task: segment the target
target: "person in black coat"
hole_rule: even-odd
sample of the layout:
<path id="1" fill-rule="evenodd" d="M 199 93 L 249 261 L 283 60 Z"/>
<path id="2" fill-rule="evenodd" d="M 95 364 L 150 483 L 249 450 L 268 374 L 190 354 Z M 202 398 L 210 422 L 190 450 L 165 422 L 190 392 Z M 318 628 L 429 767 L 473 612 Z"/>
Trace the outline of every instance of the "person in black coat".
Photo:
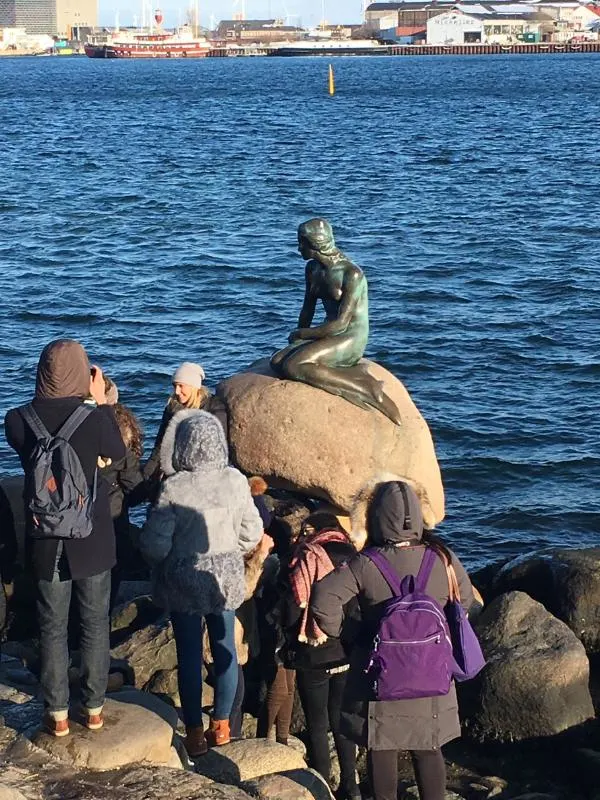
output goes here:
<path id="1" fill-rule="evenodd" d="M 68 734 L 69 681 L 68 623 L 72 592 L 77 600 L 81 630 L 81 689 L 83 718 L 88 729 L 102 728 L 102 715 L 109 665 L 109 614 L 110 572 L 115 563 L 115 539 L 106 482 L 98 480 L 93 512 L 92 532 L 84 539 L 34 538 L 34 521 L 31 512 L 26 513 L 27 554 L 37 583 L 37 611 L 40 630 L 41 682 L 46 710 L 45 724 L 51 734 L 61 736 Z M 31 404 L 50 435 L 56 434 L 71 415 L 91 395 L 97 405 L 72 435 L 70 443 L 78 456 L 89 487 L 93 491 L 99 457 L 119 460 L 125 456 L 125 447 L 112 409 L 106 405 L 104 378 L 99 367 L 90 367 L 86 352 L 80 344 L 72 340 L 58 340 L 45 347 L 38 364 L 35 395 Z M 8 412 L 5 419 L 5 432 L 8 443 L 17 452 L 26 475 L 37 439 L 18 407 Z"/>
<path id="2" fill-rule="evenodd" d="M 147 577 L 147 567 L 137 547 L 135 534 L 136 528 L 131 525 L 128 510 L 148 500 L 148 486 L 144 479 L 140 461 L 143 450 L 143 434 L 140 424 L 131 410 L 120 402 L 114 402 L 113 409 L 126 450 L 124 458 L 116 461 L 102 459 L 99 474 L 108 486 L 110 508 L 114 525 L 116 540 L 117 562 L 112 571 L 111 592 L 111 609 L 113 609 L 123 575 L 136 575 L 142 579 Z"/>
<path id="3" fill-rule="evenodd" d="M 321 559 L 323 550 L 329 565 L 323 564 L 322 568 L 332 571 L 344 567 L 357 553 L 347 534 L 333 513 L 318 510 L 304 521 L 299 539 L 290 563 L 290 580 L 293 590 L 287 595 L 285 667 L 295 669 L 299 694 L 306 721 L 309 764 L 321 774 L 327 782 L 331 783 L 331 765 L 327 731 L 332 730 L 340 767 L 340 785 L 336 796 L 342 800 L 360 800 L 361 795 L 356 780 L 356 746 L 340 732 L 340 720 L 342 703 L 349 667 L 349 653 L 355 629 L 358 624 L 358 603 L 350 603 L 344 609 L 345 624 L 338 638 L 327 637 L 317 638 L 318 631 L 311 630 L 310 615 L 306 611 L 310 597 L 310 589 L 304 599 L 295 587 L 297 568 L 304 575 L 311 571 L 310 562 L 304 555 L 307 543 L 317 560 Z M 317 569 L 314 586 L 318 585 L 319 570 Z M 305 564 L 298 564 L 304 558 Z M 316 555 L 313 548 L 316 543 Z"/>

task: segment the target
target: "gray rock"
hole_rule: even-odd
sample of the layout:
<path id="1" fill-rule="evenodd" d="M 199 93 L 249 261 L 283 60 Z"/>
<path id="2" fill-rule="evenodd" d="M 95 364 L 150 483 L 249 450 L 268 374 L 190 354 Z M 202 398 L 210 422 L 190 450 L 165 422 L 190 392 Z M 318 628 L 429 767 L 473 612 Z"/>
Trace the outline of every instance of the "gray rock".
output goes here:
<path id="1" fill-rule="evenodd" d="M 476 679 L 459 686 L 462 713 L 468 730 L 483 739 L 519 740 L 553 735 L 593 717 L 594 711 L 589 690 L 589 663 L 582 644 L 565 624 L 551 616 L 542 605 L 521 592 L 511 592 L 496 599 L 486 608 L 476 624 L 477 630 L 488 664 Z"/>
<path id="2" fill-rule="evenodd" d="M 223 381 L 217 388 L 217 393 L 223 400 L 228 410 L 230 450 L 233 462 L 248 474 L 268 475 L 270 484 L 328 500 L 343 509 L 349 510 L 357 493 L 375 478 L 387 473 L 411 479 L 416 485 L 421 499 L 426 524 L 431 528 L 444 518 L 444 493 L 432 439 L 427 425 L 401 382 L 379 365 L 366 360 L 361 362 L 365 369 L 384 384 L 385 390 L 400 410 L 403 425 L 397 426 L 378 411 L 359 408 L 343 399 L 303 383 L 277 379 L 270 370 L 266 359 L 255 364 L 247 371 Z"/>
<path id="3" fill-rule="evenodd" d="M 306 764 L 302 756 L 295 749 L 264 739 L 237 740 L 227 745 L 210 750 L 206 755 L 197 760 L 196 765 L 197 772 L 215 781 L 230 784 L 237 784 L 272 773 L 305 768 Z"/>
<path id="4" fill-rule="evenodd" d="M 28 800 L 21 792 L 16 789 L 7 786 L 0 782 L 0 800 Z"/>
<path id="5" fill-rule="evenodd" d="M 491 589 L 494 596 L 513 590 L 523 591 L 542 604 L 552 614 L 567 624 L 583 643 L 588 653 L 600 653 L 600 546 L 581 550 L 550 548 L 524 555 L 509 561 L 496 573 Z"/>
<path id="6" fill-rule="evenodd" d="M 327 784 L 318 773 L 310 769 L 297 769 L 266 775 L 243 783 L 242 788 L 258 800 L 333 800 L 333 796 Z"/>
<path id="7" fill-rule="evenodd" d="M 405 790 L 401 796 L 402 800 L 419 800 L 420 797 L 417 785 L 412 786 Z M 444 800 L 466 800 L 463 796 L 456 793 L 450 790 L 446 790 Z"/>
<path id="8" fill-rule="evenodd" d="M 154 674 L 146 686 L 147 691 L 154 694 L 163 695 L 170 698 L 176 708 L 181 706 L 179 694 L 177 669 L 172 670 L 161 670 Z"/>
<path id="9" fill-rule="evenodd" d="M 166 800 L 244 800 L 250 800 L 249 795 L 237 787 L 220 785 L 194 773 L 162 767 L 133 766 L 122 769 L 93 774 L 87 773 L 54 782 L 52 788 L 53 793 L 47 800 L 63 800 L 67 797 L 71 800 Z"/>
<path id="10" fill-rule="evenodd" d="M 34 743 L 58 760 L 73 767 L 95 770 L 105 770 L 133 764 L 143 763 L 165 765 L 173 765 L 172 743 L 173 737 L 173 726 L 160 714 L 126 700 L 107 699 L 104 709 L 105 725 L 100 731 L 91 731 L 71 720 L 71 734 L 63 738 L 55 738 L 41 731 L 34 736 Z M 166 705 L 166 713 L 172 710 Z M 156 702 L 161 702 L 156 698 L 151 699 Z"/>
<path id="11" fill-rule="evenodd" d="M 133 672 L 135 687 L 141 689 L 145 687 L 156 673 L 162 670 L 173 670 L 177 665 L 177 659 L 175 642 L 172 627 L 169 621 L 164 620 L 158 623 L 147 626 L 135 632 L 123 642 L 111 650 L 112 657 L 121 660 L 126 663 Z"/>

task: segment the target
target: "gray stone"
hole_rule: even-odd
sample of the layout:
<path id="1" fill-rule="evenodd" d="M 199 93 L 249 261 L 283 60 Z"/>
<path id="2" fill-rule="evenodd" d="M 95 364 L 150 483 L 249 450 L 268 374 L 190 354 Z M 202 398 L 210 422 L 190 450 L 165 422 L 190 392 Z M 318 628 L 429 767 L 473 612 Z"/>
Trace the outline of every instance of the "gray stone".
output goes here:
<path id="1" fill-rule="evenodd" d="M 249 795 L 239 788 L 217 784 L 199 775 L 179 769 L 173 769 L 162 767 L 133 766 L 101 773 L 86 773 L 53 783 L 51 800 L 62 800 L 67 797 L 71 800 L 166 800 L 246 800 L 250 800 Z"/>
<path id="2" fill-rule="evenodd" d="M 418 787 L 414 785 L 405 790 L 401 796 L 402 800 L 419 800 L 420 798 Z M 445 800 L 465 800 L 464 796 L 450 790 L 446 790 L 445 795 Z"/>
<path id="3" fill-rule="evenodd" d="M 140 689 L 145 687 L 156 673 L 162 670 L 173 670 L 177 665 L 177 659 L 175 642 L 172 627 L 169 621 L 164 620 L 158 623 L 147 626 L 135 632 L 123 642 L 111 650 L 112 657 L 124 661 L 133 672 L 135 687 Z"/>
<path id="4" fill-rule="evenodd" d="M 333 800 L 333 796 L 327 784 L 316 771 L 306 768 L 270 774 L 243 783 L 242 788 L 258 800 Z"/>
<path id="5" fill-rule="evenodd" d="M 304 769 L 306 764 L 302 756 L 295 749 L 264 739 L 237 740 L 227 745 L 210 750 L 206 755 L 196 761 L 196 771 L 216 781 L 231 784 L 239 784 L 267 774 L 297 769 Z"/>
<path id="6" fill-rule="evenodd" d="M 55 738 L 41 731 L 34 736 L 34 743 L 55 758 L 74 767 L 95 770 L 107 770 L 127 765 L 143 763 L 165 765 L 173 765 L 172 752 L 173 726 L 157 713 L 132 702 L 107 699 L 104 709 L 105 725 L 100 731 L 90 731 L 77 722 L 71 721 L 71 734 L 63 738 Z"/>
<path id="7" fill-rule="evenodd" d="M 549 614 L 542 605 L 521 592 L 511 592 L 496 599 L 487 607 L 475 625 L 488 663 L 477 678 L 459 686 L 462 713 L 467 730 L 482 739 L 518 740 L 552 735 L 592 718 L 594 711 L 589 689 L 589 664 L 583 645 L 566 625 Z"/>
<path id="8" fill-rule="evenodd" d="M 496 574 L 491 587 L 494 596 L 513 590 L 523 591 L 542 604 L 552 614 L 566 623 L 583 643 L 588 653 L 600 653 L 600 546 L 580 550 L 557 548 L 550 548 L 524 555 L 507 562 Z"/>
<path id="9" fill-rule="evenodd" d="M 19 790 L 3 785 L 0 781 L 0 800 L 28 800 Z"/>
<path id="10" fill-rule="evenodd" d="M 413 480 L 420 498 L 426 523 L 430 528 L 444 518 L 444 493 L 432 439 L 427 425 L 401 382 L 379 365 L 365 360 L 360 362 L 368 372 L 384 383 L 384 390 L 400 410 L 403 425 L 397 426 L 378 411 L 359 408 L 341 398 L 306 384 L 275 378 L 266 360 L 255 364 L 247 371 L 223 381 L 217 388 L 217 394 L 223 399 L 228 411 L 230 450 L 233 462 L 246 473 L 269 476 L 270 485 L 294 490 L 327 500 L 345 510 L 350 510 L 355 497 L 364 486 L 387 473 Z"/>
<path id="11" fill-rule="evenodd" d="M 181 706 L 179 694 L 177 669 L 171 670 L 161 670 L 155 673 L 146 686 L 147 691 L 155 694 L 167 696 L 172 700 L 173 704 L 177 707 Z"/>

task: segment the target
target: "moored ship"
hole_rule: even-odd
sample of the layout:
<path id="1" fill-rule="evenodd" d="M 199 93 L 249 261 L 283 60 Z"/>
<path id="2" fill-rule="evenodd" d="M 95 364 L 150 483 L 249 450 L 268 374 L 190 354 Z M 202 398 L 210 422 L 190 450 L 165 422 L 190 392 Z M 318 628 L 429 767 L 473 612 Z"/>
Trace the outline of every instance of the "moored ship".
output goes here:
<path id="1" fill-rule="evenodd" d="M 172 33 L 164 32 L 151 33 L 145 32 L 118 32 L 103 38 L 95 37 L 89 40 L 85 45 L 85 53 L 89 58 L 196 58 L 208 56 L 212 46 L 209 41 L 200 37 L 195 37 L 190 29 L 186 26 Z"/>

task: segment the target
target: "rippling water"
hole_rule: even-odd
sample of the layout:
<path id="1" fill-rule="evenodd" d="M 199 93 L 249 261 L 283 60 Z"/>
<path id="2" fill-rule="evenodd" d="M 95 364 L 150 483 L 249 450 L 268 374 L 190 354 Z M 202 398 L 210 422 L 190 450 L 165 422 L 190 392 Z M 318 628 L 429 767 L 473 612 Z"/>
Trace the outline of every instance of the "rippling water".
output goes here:
<path id="1" fill-rule="evenodd" d="M 597 217 L 600 188 L 596 134 L 600 110 L 600 56 L 340 59 L 335 62 L 338 94 L 326 96 L 326 63 L 319 59 L 242 59 L 159 62 L 96 61 L 85 59 L 0 59 L 0 331 L 0 398 L 2 411 L 30 397 L 36 360 L 46 341 L 59 336 L 77 337 L 118 382 L 124 399 L 143 417 L 149 438 L 154 435 L 174 367 L 184 359 L 201 361 L 211 384 L 280 346 L 295 323 L 302 297 L 303 265 L 294 248 L 297 223 L 318 214 L 333 221 L 341 247 L 365 268 L 370 282 L 372 331 L 369 353 L 402 378 L 433 430 L 447 490 L 447 519 L 441 529 L 471 565 L 545 544 L 596 544 L 600 519 L 600 412 L 598 398 L 600 322 L 600 230 Z M 0 455 L 4 472 L 15 468 L 15 461 L 3 443 Z"/>

